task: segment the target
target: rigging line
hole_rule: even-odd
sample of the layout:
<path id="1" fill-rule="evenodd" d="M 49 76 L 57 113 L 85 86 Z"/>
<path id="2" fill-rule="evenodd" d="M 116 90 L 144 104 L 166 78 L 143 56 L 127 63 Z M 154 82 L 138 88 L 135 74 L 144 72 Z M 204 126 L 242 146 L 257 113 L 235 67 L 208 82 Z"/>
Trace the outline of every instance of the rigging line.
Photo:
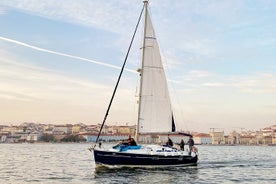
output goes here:
<path id="1" fill-rule="evenodd" d="M 169 86 L 170 84 L 172 91 L 175 95 L 172 95 L 175 97 L 170 99 L 173 100 L 174 104 L 176 104 L 177 105 L 179 110 L 177 111 L 179 112 L 176 112 L 175 108 L 172 107 L 173 109 L 175 120 L 175 123 L 179 126 L 177 127 L 181 127 L 179 125 L 179 121 L 184 122 L 185 122 L 184 114 L 183 109 L 182 109 L 180 104 L 179 95 L 177 95 L 177 91 L 175 87 L 175 82 L 172 81 L 174 80 L 167 80 L 172 82 L 168 83 Z M 166 71 L 171 77 L 171 71 L 169 66 L 168 68 L 169 64 L 165 61 L 167 60 L 164 60 L 167 67 L 166 66 Z M 187 131 L 188 128 L 186 127 L 188 127 L 186 123 L 184 123 L 184 127 Z M 179 113 L 179 116 L 176 114 L 177 113 Z M 182 130 L 182 125 L 181 128 Z"/>
<path id="2" fill-rule="evenodd" d="M 138 21 L 136 25 L 135 30 L 130 43 L 129 47 L 127 51 L 127 53 L 125 57 L 123 65 L 118 78 L 117 81 L 116 85 L 115 87 L 110 101 L 104 118 L 97 137 L 96 140 L 94 147 L 94 149 L 98 141 L 102 130 L 108 115 L 110 109 L 118 86 L 124 69 L 126 62 L 127 61 L 130 50 L 135 37 L 138 27 L 139 24 L 143 13 L 144 7 L 143 5 L 143 7 L 140 14 Z"/>

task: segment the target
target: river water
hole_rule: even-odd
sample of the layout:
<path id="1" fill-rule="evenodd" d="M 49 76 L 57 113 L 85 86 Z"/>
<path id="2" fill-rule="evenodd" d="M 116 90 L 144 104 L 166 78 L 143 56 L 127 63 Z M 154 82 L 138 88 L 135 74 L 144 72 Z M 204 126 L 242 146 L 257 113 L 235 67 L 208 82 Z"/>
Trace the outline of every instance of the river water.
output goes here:
<path id="1" fill-rule="evenodd" d="M 276 183 L 276 146 L 198 146 L 199 150 L 199 161 L 196 166 L 180 167 L 176 168 L 172 167 L 166 168 L 152 168 L 148 169 L 140 168 L 131 169 L 127 168 L 116 168 L 110 169 L 104 167 L 96 168 L 93 160 L 92 153 L 88 151 L 89 144 L 0 144 L 0 184 L 6 184 L 10 183 L 14 184 L 39 183 L 47 184 L 78 183 L 87 183 L 91 184 L 98 183 L 159 183 L 263 183 Z"/>

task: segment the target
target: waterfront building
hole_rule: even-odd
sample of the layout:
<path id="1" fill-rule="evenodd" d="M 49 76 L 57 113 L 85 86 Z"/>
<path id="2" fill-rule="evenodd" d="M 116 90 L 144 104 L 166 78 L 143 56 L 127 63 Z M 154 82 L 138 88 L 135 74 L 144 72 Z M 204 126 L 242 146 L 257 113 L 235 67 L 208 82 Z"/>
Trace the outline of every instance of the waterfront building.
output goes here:
<path id="1" fill-rule="evenodd" d="M 276 133 L 275 131 L 272 137 L 272 144 L 275 145 L 276 145 Z"/>
<path id="2" fill-rule="evenodd" d="M 230 143 L 229 139 L 229 136 L 228 135 L 224 135 L 224 143 L 226 144 L 230 144 L 229 141 Z"/>
<path id="3" fill-rule="evenodd" d="M 19 138 L 18 142 L 26 142 L 27 140 L 27 138 L 29 134 L 28 132 L 16 132 L 12 135 L 14 136 L 18 136 Z"/>
<path id="4" fill-rule="evenodd" d="M 140 142 L 148 144 L 153 144 L 151 143 L 158 144 L 166 144 L 166 143 L 168 139 L 168 133 L 164 133 L 154 134 L 148 133 L 150 134 L 143 134 L 139 135 L 139 142 Z M 181 139 L 183 139 L 186 144 L 188 140 L 188 137 L 186 136 L 181 135 L 177 133 L 170 133 L 169 136 L 170 138 L 173 142 L 175 146 L 181 142 Z"/>
<path id="5" fill-rule="evenodd" d="M 48 134 L 53 131 L 53 130 L 55 126 L 56 125 L 48 124 L 43 124 L 42 127 L 42 129 L 44 133 L 48 133 Z"/>
<path id="6" fill-rule="evenodd" d="M 80 132 L 82 126 L 80 124 L 77 124 L 73 125 L 72 129 L 72 133 L 75 134 Z"/>
<path id="7" fill-rule="evenodd" d="M 245 145 L 256 145 L 257 144 L 257 140 L 255 136 L 249 135 L 243 135 L 241 136 L 240 137 L 240 144 Z"/>
<path id="8" fill-rule="evenodd" d="M 6 142 L 7 136 L 10 134 L 7 132 L 0 132 L 0 143 Z"/>
<path id="9" fill-rule="evenodd" d="M 85 132 L 90 133 L 97 133 L 99 130 L 99 125 L 90 125 L 85 128 Z"/>
<path id="10" fill-rule="evenodd" d="M 263 137 L 262 132 L 258 131 L 256 131 L 255 138 L 256 136 L 256 141 L 257 145 L 260 144 L 262 144 L 262 141 Z"/>
<path id="11" fill-rule="evenodd" d="M 117 126 L 108 126 L 107 130 L 108 128 L 107 133 L 110 134 L 118 134 L 119 132 L 119 127 Z"/>
<path id="12" fill-rule="evenodd" d="M 14 135 L 16 133 L 20 132 L 24 132 L 24 127 L 22 126 L 9 126 L 2 128 L 1 132 L 2 131 L 3 132 L 8 132 L 12 135 Z"/>
<path id="13" fill-rule="evenodd" d="M 168 134 L 166 133 L 162 133 L 158 134 L 143 134 L 139 135 L 139 139 L 137 142 L 142 143 L 153 144 L 151 143 L 158 144 L 164 144 L 166 143 L 168 138 Z M 129 135 L 133 136 L 134 138 L 134 134 L 101 134 L 99 140 L 103 142 L 116 142 L 120 141 L 127 140 Z M 169 135 L 171 139 L 175 144 L 176 147 L 181 141 L 181 139 L 184 139 L 184 142 L 187 143 L 188 139 L 188 138 L 186 135 L 184 138 L 184 136 L 177 133 L 173 134 L 171 134 Z M 82 133 L 78 135 L 82 135 L 87 141 L 88 142 L 95 142 L 98 134 L 84 133 Z"/>
<path id="14" fill-rule="evenodd" d="M 240 144 L 241 143 L 240 140 L 240 134 L 238 132 L 234 131 L 230 133 L 228 137 L 228 144 Z"/>
<path id="15" fill-rule="evenodd" d="M 36 142 L 40 139 L 41 135 L 41 133 L 37 132 L 31 132 L 33 133 L 29 133 L 26 139 L 28 143 L 29 142 Z"/>
<path id="16" fill-rule="evenodd" d="M 136 127 L 135 125 L 129 126 L 117 126 L 113 125 L 111 126 L 105 126 L 102 132 L 106 134 L 125 134 L 134 135 L 135 133 Z"/>
<path id="17" fill-rule="evenodd" d="M 104 142 L 116 142 L 126 140 L 128 139 L 129 134 L 101 134 L 100 138 L 99 136 L 99 141 Z M 96 142 L 96 141 L 98 134 L 82 133 L 83 134 L 78 134 L 82 136 L 86 139 L 87 142 Z"/>
<path id="18" fill-rule="evenodd" d="M 158 144 L 165 143 L 167 140 L 168 134 L 142 134 L 138 136 L 140 137 L 139 138 L 138 142 L 147 143 L 145 144 L 158 143 Z M 172 136 L 169 137 L 171 138 L 174 143 L 176 141 L 172 139 Z"/>
<path id="19" fill-rule="evenodd" d="M 273 132 L 272 127 L 268 127 L 261 129 L 261 131 L 264 137 L 265 136 L 271 136 Z"/>
<path id="20" fill-rule="evenodd" d="M 193 137 L 195 144 L 212 144 L 212 140 L 210 136 L 210 134 L 202 133 L 197 133 L 199 134 L 195 134 Z"/>
<path id="21" fill-rule="evenodd" d="M 41 124 L 31 123 L 23 123 L 18 126 L 12 126 L 0 125 L 0 142 L 7 142 L 11 143 L 16 142 L 35 142 L 40 139 L 41 135 L 46 134 L 53 135 L 57 141 L 71 134 L 75 134 L 84 135 L 88 142 L 95 142 L 98 132 L 100 128 L 100 124 L 91 125 L 87 125 L 80 123 L 73 125 L 69 124 L 65 125 Z M 247 131 L 243 131 L 239 133 L 235 131 L 232 132 L 228 135 L 224 135 L 224 129 L 211 128 L 209 134 L 197 133 L 191 133 L 194 138 L 195 144 L 230 144 L 253 145 L 258 145 L 262 144 L 267 145 L 276 145 L 276 124 L 268 127 L 263 128 L 258 131 L 253 130 Z M 135 125 L 115 126 L 116 125 L 108 126 L 107 125 L 103 127 L 103 135 L 100 139 L 105 142 L 114 142 L 127 139 L 128 135 L 132 135 L 134 137 L 136 127 Z M 166 144 L 168 133 L 163 133 L 161 134 L 146 134 L 140 135 L 138 142 L 160 144 Z M 171 133 L 170 137 L 174 143 L 180 143 L 182 138 L 186 144 L 188 137 L 184 137 L 176 133 Z"/>
<path id="22" fill-rule="evenodd" d="M 135 134 L 136 126 L 135 125 L 133 126 L 119 126 L 118 129 L 119 127 L 118 133 L 124 134 L 128 134 L 133 135 Z"/>
<path id="23" fill-rule="evenodd" d="M 212 142 L 212 144 L 225 144 L 224 139 L 224 131 L 214 128 L 211 128 L 210 131 L 210 135 Z"/>
<path id="24" fill-rule="evenodd" d="M 65 138 L 67 134 L 63 133 L 61 134 L 53 134 L 55 141 L 59 142 L 64 138 Z"/>
<path id="25" fill-rule="evenodd" d="M 19 143 L 20 142 L 21 136 L 19 135 L 8 135 L 6 138 L 6 143 Z"/>
<path id="26" fill-rule="evenodd" d="M 66 134 L 71 134 L 72 132 L 72 127 L 74 126 L 70 125 L 56 125 L 55 127 L 54 125 L 53 132 L 62 132 Z"/>
<path id="27" fill-rule="evenodd" d="M 9 127 L 9 126 L 4 125 L 0 125 L 0 132 L 4 132 L 4 130 L 2 129 Z"/>
<path id="28" fill-rule="evenodd" d="M 272 143 L 272 136 L 264 136 L 263 139 L 263 144 L 267 145 L 271 145 Z"/>

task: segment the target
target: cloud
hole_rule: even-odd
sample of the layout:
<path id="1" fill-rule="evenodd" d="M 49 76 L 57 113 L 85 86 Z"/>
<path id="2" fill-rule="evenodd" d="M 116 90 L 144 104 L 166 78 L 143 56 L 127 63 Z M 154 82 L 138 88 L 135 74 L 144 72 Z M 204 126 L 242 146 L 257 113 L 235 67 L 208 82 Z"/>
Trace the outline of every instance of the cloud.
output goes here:
<path id="1" fill-rule="evenodd" d="M 206 82 L 202 84 L 202 86 L 209 87 L 238 89 L 240 91 L 244 93 L 261 94 L 276 94 L 276 76 L 275 74 L 267 73 L 256 73 L 252 75 L 234 76 L 219 76 L 221 77 L 216 76 L 217 79 L 209 79 L 212 80 L 218 80 L 215 82 Z"/>
<path id="2" fill-rule="evenodd" d="M 87 26 L 91 26 L 110 31 L 120 33 L 118 32 L 124 31 L 127 19 L 125 18 L 131 19 L 137 17 L 131 13 L 137 8 L 136 3 L 131 2 L 127 1 L 93 1 L 81 0 L 77 1 L 71 0 L 62 1 L 48 0 L 42 0 L 38 1 L 34 0 L 20 0 L 8 1 L 2 0 L 1 3 L 6 6 L 20 10 L 28 13 L 33 14 L 51 19 Z M 142 5 L 138 8 L 142 7 Z"/>
<path id="3" fill-rule="evenodd" d="M 0 7 L 0 15 L 4 15 L 6 12 L 5 8 L 1 6 Z"/>
<path id="4" fill-rule="evenodd" d="M 180 80 L 188 82 L 189 81 L 194 82 L 200 80 L 200 81 L 212 76 L 213 74 L 212 75 L 209 71 L 199 70 L 189 70 L 191 71 L 187 71 L 185 75 L 184 73 L 184 75 L 179 78 L 181 78 Z"/>
<path id="5" fill-rule="evenodd" d="M 213 93 L 218 95 L 217 97 L 222 94 L 234 94 L 244 96 L 244 94 L 261 95 L 263 94 L 276 95 L 276 76 L 274 73 L 266 72 L 253 72 L 246 74 L 239 75 L 235 74 L 231 75 L 224 75 L 202 70 L 190 70 L 183 75 L 179 77 L 177 81 L 179 90 L 185 93 L 193 94 L 206 93 Z"/>
<path id="6" fill-rule="evenodd" d="M 22 58 L 19 58 L 13 54 L 0 49 L 0 108 L 3 114 L 0 119 L 4 121 L 27 121 L 34 120 L 38 121 L 42 120 L 58 122 L 58 121 L 66 119 L 67 122 L 80 121 L 84 121 L 89 122 L 89 118 L 97 121 L 101 119 L 106 108 L 106 106 L 113 90 L 113 86 L 107 85 L 92 80 L 87 80 L 83 78 L 61 74 L 59 72 L 34 65 L 29 63 Z M 116 111 L 126 112 L 128 120 L 132 121 L 131 116 L 133 109 L 129 109 L 129 101 L 126 102 L 125 98 L 134 97 L 134 92 L 126 87 L 127 84 L 123 82 L 120 89 L 116 95 L 111 113 L 118 112 Z M 115 115 L 114 120 L 120 119 L 122 117 Z M 133 98 L 133 104 L 135 104 L 135 98 Z M 17 116 L 13 116 L 15 112 Z"/>
<path id="7" fill-rule="evenodd" d="M 119 1 L 115 0 L 99 1 L 90 1 L 82 0 L 78 1 L 70 0 L 65 1 L 45 0 L 36 1 L 34 0 L 16 0 L 12 1 L 6 0 L 2 0 L 2 4 L 11 8 L 13 8 L 32 14 L 45 17 L 50 19 L 88 26 L 90 26 L 111 32 L 115 32 L 120 35 L 121 42 L 125 42 L 125 34 L 129 35 L 129 30 L 133 30 L 137 20 L 140 11 L 142 7 L 142 1 Z M 212 58 L 215 56 L 216 50 L 213 46 L 213 39 L 205 35 L 209 33 L 212 34 L 213 27 L 203 22 L 205 21 L 198 22 L 193 20 L 193 16 L 196 16 L 200 13 L 202 17 L 201 9 L 205 10 L 207 5 L 218 11 L 220 8 L 217 7 L 215 2 L 211 2 L 200 5 L 203 3 L 198 3 L 193 7 L 194 3 L 184 2 L 170 2 L 164 1 L 158 2 L 150 1 L 150 6 L 154 12 L 152 16 L 153 22 L 156 26 L 157 35 L 160 36 L 161 47 L 165 48 L 166 52 L 164 53 L 167 58 L 171 58 L 177 61 L 180 61 L 183 55 L 178 52 L 185 52 L 186 60 L 195 61 L 204 61 L 205 56 Z M 219 6 L 228 7 L 230 3 L 220 3 Z M 169 18 L 172 16 L 171 11 L 176 10 L 172 18 Z M 170 59 L 168 64 L 174 64 Z M 209 12 L 204 12 L 208 17 Z M 172 52 L 167 52 L 169 47 Z M 173 57 L 171 57 L 171 53 L 175 53 Z M 179 17 L 183 17 L 180 22 Z M 228 12 L 232 11 L 225 8 Z M 179 49 L 177 53 L 175 48 Z"/>
<path id="8" fill-rule="evenodd" d="M 204 83 L 203 86 L 210 87 L 223 87 L 228 86 L 228 85 L 224 83 L 214 82 L 206 82 L 208 83 Z"/>
<path id="9" fill-rule="evenodd" d="M 114 36 L 116 35 L 116 43 L 119 49 L 125 48 L 125 45 L 129 44 L 129 40 L 125 38 L 130 38 L 130 34 L 131 35 L 138 18 L 140 11 L 142 7 L 142 2 L 137 0 L 135 4 L 134 0 L 130 1 L 121 1 L 113 0 L 101 1 L 95 0 L 91 1 L 87 0 L 81 0 L 77 1 L 71 0 L 62 1 L 48 0 L 42 0 L 38 1 L 32 0 L 27 0 L 19 1 L 21 0 L 10 1 L 2 0 L 0 3 L 8 9 L 19 11 L 32 15 L 34 17 L 40 16 L 57 22 L 64 22 L 78 26 L 82 27 L 83 26 L 90 27 L 89 29 L 99 30 L 102 32 L 107 32 Z"/>
<path id="10" fill-rule="evenodd" d="M 166 51 L 164 54 L 169 60 L 169 64 L 175 64 L 171 59 L 177 62 L 183 60 L 191 62 L 208 62 L 220 59 L 225 55 L 221 41 L 226 36 L 232 40 L 233 32 L 244 32 L 243 28 L 248 26 L 263 27 L 260 23 L 263 18 L 258 18 L 259 14 L 251 12 L 245 2 L 235 1 L 211 1 L 207 3 L 197 2 L 168 2 L 164 1 L 150 2 L 153 14 L 152 16 L 153 22 L 157 29 L 157 34 L 160 38 L 161 48 Z M 132 30 L 135 24 L 142 5 L 142 1 L 126 1 L 112 0 L 100 1 L 96 0 L 92 1 L 82 0 L 78 1 L 70 0 L 65 1 L 45 0 L 35 1 L 37 0 L 16 0 L 12 1 L 6 0 L 2 0 L 1 4 L 10 8 L 14 8 L 27 13 L 45 17 L 50 19 L 88 26 L 112 32 L 116 32 L 119 36 L 118 42 L 126 42 L 125 33 L 129 34 L 129 30 Z M 258 2 L 261 12 L 267 3 Z M 241 50 L 235 42 L 231 47 Z M 264 39 L 268 44 L 270 39 L 264 37 Z M 231 52 L 231 48 L 226 52 Z M 174 11 L 173 16 L 170 12 Z M 173 58 L 171 54 L 174 53 Z"/>
<path id="11" fill-rule="evenodd" d="M 158 1 L 150 1 L 153 22 L 161 49 L 167 62 L 168 68 L 174 69 L 169 76 L 178 86 L 182 91 L 183 104 L 195 109 L 193 119 L 203 123 L 212 116 L 209 120 L 223 122 L 216 117 L 224 117 L 234 122 L 233 115 L 227 116 L 228 111 L 232 109 L 243 112 L 254 108 L 258 109 L 245 115 L 248 117 L 255 112 L 261 113 L 260 106 L 274 107 L 275 85 L 276 78 L 273 65 L 275 39 L 273 31 L 275 27 L 274 23 L 275 15 L 273 1 L 255 1 L 251 2 L 235 0 L 231 1 L 210 1 L 206 2 L 174 1 L 162 0 Z M 55 117 L 64 116 L 61 111 L 67 109 L 70 114 L 82 114 L 81 110 L 86 109 L 89 111 L 85 116 L 89 119 L 96 117 L 99 111 L 109 99 L 112 87 L 80 78 L 61 74 L 59 72 L 30 64 L 20 56 L 25 56 L 33 49 L 38 51 L 70 58 L 109 68 L 120 69 L 120 67 L 76 56 L 69 54 L 58 52 L 50 45 L 42 48 L 37 44 L 21 42 L 20 40 L 36 40 L 40 42 L 47 39 L 44 34 L 53 34 L 49 32 L 40 32 L 27 37 L 19 28 L 9 25 L 1 38 L 3 42 L 29 48 L 29 50 L 12 51 L 19 56 L 0 54 L 0 102 L 1 109 L 7 109 L 6 106 L 19 111 L 26 109 L 30 112 L 35 112 L 40 106 L 42 101 L 56 111 Z M 139 13 L 142 7 L 142 1 L 102 0 L 68 0 L 64 1 L 48 0 L 1 0 L 0 15 L 10 13 L 11 17 L 19 11 L 34 16 L 36 21 L 38 16 L 56 21 L 54 25 L 62 25 L 59 21 L 69 23 L 65 26 L 79 26 L 93 32 L 95 27 L 98 33 L 110 34 L 110 38 L 119 45 L 125 45 L 115 49 L 123 49 L 128 42 L 128 36 L 135 26 Z M 12 102 L 21 102 L 30 105 L 39 104 L 34 108 L 16 108 Z M 124 95 L 117 94 L 122 100 L 126 94 L 134 96 L 133 92 L 125 88 L 119 91 Z M 92 58 L 113 58 L 104 53 L 102 57 L 98 55 Z M 226 115 L 218 116 L 217 112 L 225 109 Z M 121 84 L 127 86 L 134 81 L 129 80 Z M 31 60 L 37 56 L 35 51 L 32 56 L 26 56 Z M 240 67 L 243 63 L 251 64 L 241 69 Z M 11 111 L 10 119 L 14 119 L 14 111 Z M 45 114 L 46 118 L 53 117 L 51 113 Z M 120 104 L 120 108 L 130 107 L 128 105 Z M 273 109 L 270 117 L 276 117 Z M 62 48 L 69 48 L 61 45 L 65 43 L 59 42 Z M 214 70 L 219 70 L 220 74 L 215 73 Z M 16 39 L 12 36 L 3 35 L 17 35 Z M 73 37 L 68 37 L 64 40 L 69 40 Z M 180 73 L 185 76 L 177 77 Z M 81 109 L 80 106 L 89 107 Z M 268 118 L 265 114 L 260 116 Z M 133 57 L 133 61 L 139 60 Z M 266 60 L 272 60 L 271 64 Z M 261 67 L 266 65 L 272 67 Z M 263 120 L 259 118 L 258 123 Z M 86 52 L 83 49 L 80 53 Z M 47 60 L 48 56 L 42 59 Z M 204 71 L 208 69 L 213 71 Z M 29 117 L 33 117 L 32 113 Z"/>
<path id="12" fill-rule="evenodd" d="M 9 98 L 13 97 L 16 99 L 33 100 L 40 99 L 40 100 L 49 98 L 60 99 L 63 95 L 60 96 L 61 91 L 68 91 L 73 93 L 78 91 L 80 89 L 87 89 L 92 93 L 94 89 L 101 90 L 105 90 L 109 87 L 95 82 L 86 81 L 83 79 L 77 79 L 74 77 L 70 77 L 60 74 L 53 70 L 48 69 L 36 66 L 29 63 L 23 59 L 19 59 L 14 55 L 4 51 L 0 51 L 0 81 L 1 89 L 0 93 L 4 96 Z"/>
<path id="13" fill-rule="evenodd" d="M 196 78 L 210 77 L 208 76 L 210 76 L 210 72 L 206 71 L 192 70 L 193 71 L 189 71 L 188 75 L 190 75 Z"/>
<path id="14" fill-rule="evenodd" d="M 238 79 L 234 78 L 235 81 L 236 79 L 236 84 L 232 83 L 233 85 L 234 86 L 238 88 L 244 92 L 248 93 L 263 94 L 276 94 L 276 76 L 275 74 L 267 73 L 257 73 L 257 74 L 250 76 L 243 76 Z"/>

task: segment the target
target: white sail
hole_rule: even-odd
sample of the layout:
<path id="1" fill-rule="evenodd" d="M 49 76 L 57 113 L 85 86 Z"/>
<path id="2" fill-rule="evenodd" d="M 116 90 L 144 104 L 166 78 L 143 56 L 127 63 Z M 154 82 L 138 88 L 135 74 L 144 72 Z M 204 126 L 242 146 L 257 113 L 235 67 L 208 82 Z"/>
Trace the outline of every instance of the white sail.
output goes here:
<path id="1" fill-rule="evenodd" d="M 140 95 L 138 121 L 138 132 L 141 133 L 164 132 L 172 132 L 172 112 L 170 99 L 168 89 L 167 82 L 165 74 L 157 41 L 155 35 L 151 20 L 146 8 L 145 17 L 144 40 L 142 49 L 142 67 L 141 74 Z"/>

